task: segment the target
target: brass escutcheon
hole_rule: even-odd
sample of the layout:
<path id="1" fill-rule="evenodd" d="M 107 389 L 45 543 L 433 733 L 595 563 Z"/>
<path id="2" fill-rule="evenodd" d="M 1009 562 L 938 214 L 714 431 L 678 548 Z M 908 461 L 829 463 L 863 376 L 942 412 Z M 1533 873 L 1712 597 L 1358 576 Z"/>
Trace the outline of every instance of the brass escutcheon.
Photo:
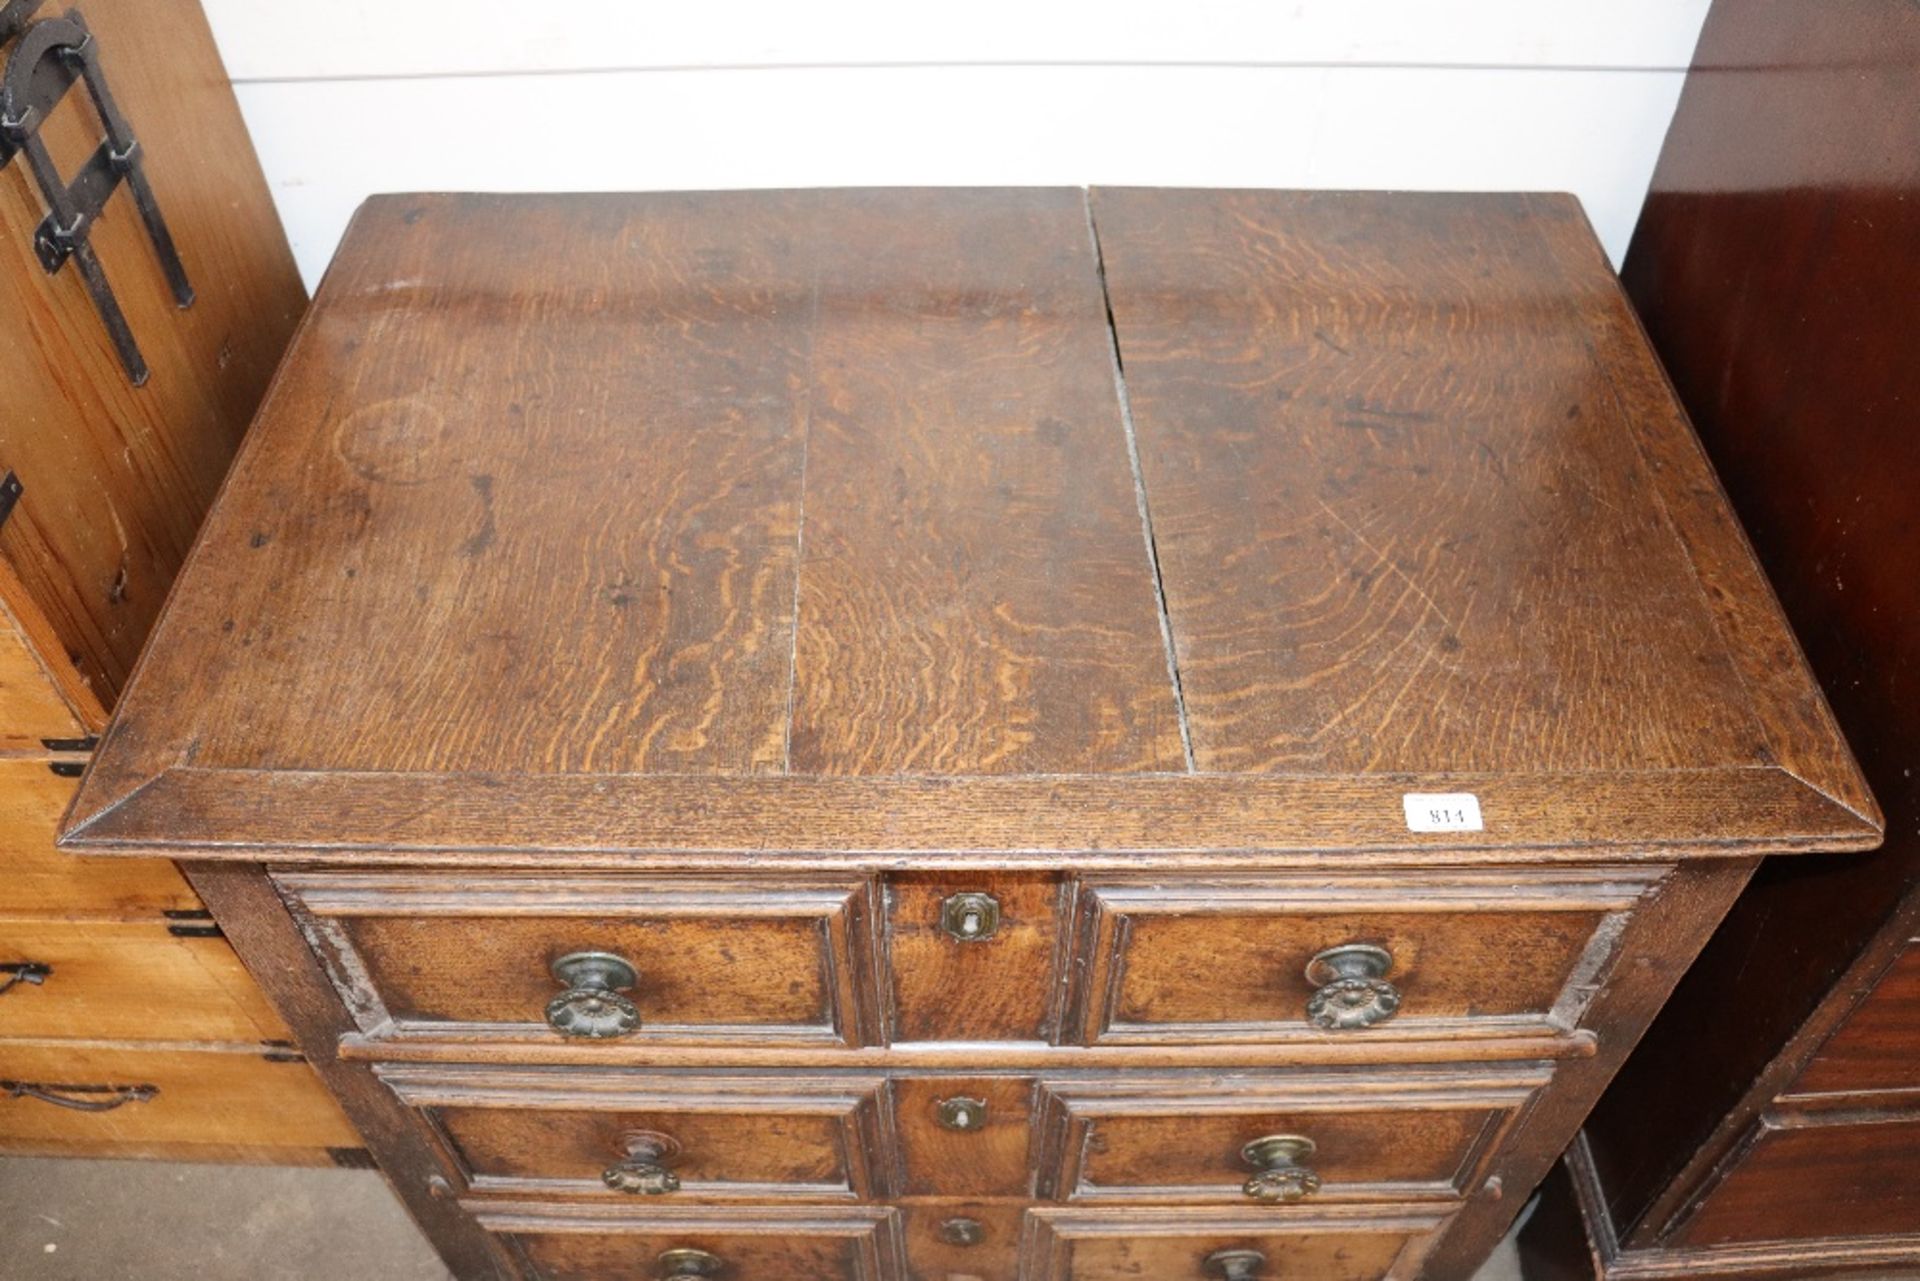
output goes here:
<path id="1" fill-rule="evenodd" d="M 971 891 L 954 894 L 943 901 L 941 915 L 942 928 L 954 939 L 961 942 L 977 942 L 991 939 L 997 932 L 1000 922 L 1000 905 L 993 896 L 984 892 Z"/>
<path id="2" fill-rule="evenodd" d="M 1260 1251 L 1249 1249 L 1231 1249 L 1218 1251 L 1208 1256 L 1204 1262 L 1204 1268 L 1208 1276 L 1223 1281 L 1254 1281 L 1265 1267 L 1266 1258 Z"/>
<path id="3" fill-rule="evenodd" d="M 945 1128 L 958 1131 L 970 1131 L 982 1128 L 987 1120 L 987 1103 L 983 1100 L 965 1097 L 956 1097 L 938 1101 L 937 1118 L 939 1124 Z"/>

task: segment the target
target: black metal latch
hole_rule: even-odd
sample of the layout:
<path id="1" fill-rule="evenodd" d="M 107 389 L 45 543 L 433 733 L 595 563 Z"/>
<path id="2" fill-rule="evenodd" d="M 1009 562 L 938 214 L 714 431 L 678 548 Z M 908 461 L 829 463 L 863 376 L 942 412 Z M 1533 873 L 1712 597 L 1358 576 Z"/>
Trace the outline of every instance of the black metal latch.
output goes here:
<path id="1" fill-rule="evenodd" d="M 147 381 L 148 368 L 90 241 L 90 231 L 119 184 L 125 181 L 178 307 L 187 308 L 195 295 L 143 168 L 140 144 L 112 96 L 100 64 L 98 43 L 76 9 L 60 17 L 28 22 L 42 0 L 6 0 L 0 11 L 0 42 L 20 34 L 0 81 L 0 169 L 23 151 L 49 211 L 35 232 L 35 251 L 48 274 L 58 273 L 70 259 L 76 262 L 101 320 L 108 330 L 129 379 L 137 386 Z M 76 81 L 85 84 L 107 135 L 70 183 L 62 178 L 38 130 Z"/>

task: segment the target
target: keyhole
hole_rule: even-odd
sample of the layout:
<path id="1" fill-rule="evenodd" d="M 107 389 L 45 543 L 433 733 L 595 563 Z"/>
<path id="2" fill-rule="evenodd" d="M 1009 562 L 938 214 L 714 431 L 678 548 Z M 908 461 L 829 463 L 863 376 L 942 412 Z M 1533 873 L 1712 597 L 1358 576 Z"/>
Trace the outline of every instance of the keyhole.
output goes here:
<path id="1" fill-rule="evenodd" d="M 965 935 L 970 937 L 979 935 L 981 927 L 981 915 L 976 911 L 969 910 L 963 917 L 961 931 Z"/>

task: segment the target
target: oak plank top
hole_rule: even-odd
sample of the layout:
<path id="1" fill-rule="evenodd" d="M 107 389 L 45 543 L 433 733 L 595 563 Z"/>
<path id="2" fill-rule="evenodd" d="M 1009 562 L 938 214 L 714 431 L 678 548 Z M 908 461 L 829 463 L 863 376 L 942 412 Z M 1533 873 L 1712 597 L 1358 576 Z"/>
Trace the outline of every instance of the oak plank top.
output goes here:
<path id="1" fill-rule="evenodd" d="M 1622 856 L 1871 846 L 1880 819 L 1574 201 L 1564 197 L 1033 189 L 375 198 L 357 216 L 197 546 L 69 818 L 69 847 L 236 857 L 498 861 L 534 854 L 584 863 L 686 865 L 731 852 L 826 861 L 900 858 L 1207 860 L 1552 848 Z M 1400 796 L 1458 790 L 1481 798 L 1484 832 L 1409 833 Z"/>

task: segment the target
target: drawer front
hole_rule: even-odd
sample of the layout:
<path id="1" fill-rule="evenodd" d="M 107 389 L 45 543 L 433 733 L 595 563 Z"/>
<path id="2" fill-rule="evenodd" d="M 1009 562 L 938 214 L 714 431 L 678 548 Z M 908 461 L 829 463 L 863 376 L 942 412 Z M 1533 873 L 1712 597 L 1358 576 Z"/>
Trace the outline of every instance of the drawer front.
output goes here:
<path id="1" fill-rule="evenodd" d="M 1375 1281 L 1413 1275 L 1442 1220 L 1416 1212 L 1355 1215 L 1270 1211 L 1152 1210 L 1142 1208 L 1123 1212 L 1033 1211 L 1028 1218 L 1028 1281 L 1127 1281 L 1234 1276 L 1221 1265 L 1232 1258 L 1245 1281 L 1283 1281 L 1294 1278 L 1316 1281 Z"/>
<path id="2" fill-rule="evenodd" d="M 1796 1080 L 1790 1092 L 1797 1094 L 1920 1090 L 1920 939 L 1908 944 L 1864 1000 L 1849 1015 Z"/>
<path id="3" fill-rule="evenodd" d="M 915 1203 L 902 1211 L 908 1281 L 1014 1281 L 1019 1275 L 1019 1254 L 1024 1211 L 1022 1206 L 974 1202 L 958 1201 Z"/>
<path id="4" fill-rule="evenodd" d="M 19 981 L 0 996 L 0 1024 L 9 1036 L 28 1038 L 249 1042 L 285 1040 L 290 1034 L 223 937 L 177 937 L 162 923 L 0 921 L 0 983 L 13 973 L 29 973 L 37 982 Z"/>
<path id="5" fill-rule="evenodd" d="M 890 962 L 890 1039 L 895 1041 L 952 1040 L 1013 1041 L 1055 1040 L 1060 1026 L 1069 881 L 1058 875 L 996 873 L 895 874 L 887 879 L 887 937 Z"/>
<path id="6" fill-rule="evenodd" d="M 277 879 L 362 1027 L 371 1036 L 444 1040 L 624 1042 L 846 1046 L 866 1043 L 878 1022 L 869 1004 L 873 950 L 867 886 L 860 880 L 708 880 L 620 877 L 454 877 L 370 873 L 285 875 Z"/>
<path id="7" fill-rule="evenodd" d="M 1336 1074 L 1243 1074 L 1206 1080 L 1131 1074 L 1105 1081 L 1049 1082 L 1043 1087 L 1041 1196 L 1074 1203 L 1190 1201 L 1250 1205 L 1432 1200 L 1452 1202 L 1465 1195 L 1488 1154 L 1498 1145 L 1526 1101 L 1549 1080 L 1545 1069 L 1498 1073 L 1435 1070 L 1394 1075 Z"/>
<path id="8" fill-rule="evenodd" d="M 168 912 L 191 912 L 203 907 L 170 860 L 75 856 L 55 849 L 55 831 L 77 785 L 74 778 L 52 774 L 45 760 L 0 760 L 0 869 L 0 917 L 48 919 L 118 918 L 158 921 Z"/>
<path id="9" fill-rule="evenodd" d="M 1905 1113 L 1868 1120 L 1840 1120 L 1819 1115 L 1771 1116 L 1761 1122 L 1730 1169 L 1701 1199 L 1696 1211 L 1673 1232 L 1670 1244 L 1701 1247 L 1765 1241 L 1914 1233 L 1920 1216 L 1920 1113 Z"/>
<path id="10" fill-rule="evenodd" d="M 711 1274 L 727 1281 L 892 1281 L 902 1272 L 898 1215 L 883 1209 L 807 1210 L 773 1206 L 719 1210 L 664 1210 L 626 1216 L 586 1213 L 564 1205 L 481 1206 L 476 1213 L 482 1226 L 504 1238 L 540 1281 L 606 1281 L 610 1278 L 649 1279 L 669 1275 L 676 1251 L 697 1251 L 713 1260 Z"/>
<path id="11" fill-rule="evenodd" d="M 358 1149 L 362 1142 L 309 1066 L 295 1057 L 211 1050 L 110 1049 L 57 1043 L 0 1041 L 0 1149 L 0 1154 L 98 1156 L 311 1163 L 324 1159 L 325 1148 Z M 48 1101 L 45 1094 L 86 1105 L 80 1110 Z"/>
<path id="12" fill-rule="evenodd" d="M 404 1102 L 425 1112 L 475 1192 L 540 1196 L 576 1196 L 664 1204 L 735 1199 L 862 1200 L 885 1194 L 885 1095 L 879 1078 L 782 1076 L 385 1065 L 376 1071 Z"/>
<path id="13" fill-rule="evenodd" d="M 892 1087 L 903 1168 L 903 1193 L 915 1196 L 964 1197 L 1030 1197 L 1033 1193 L 1032 1119 L 1036 1085 L 1032 1077 L 1004 1076 L 970 1077 L 898 1077 Z"/>
<path id="14" fill-rule="evenodd" d="M 1565 1030 L 1577 1024 L 1608 963 L 1627 914 L 1660 875 L 1640 869 L 1594 869 L 1523 881 L 1516 874 L 1416 873 L 1387 877 L 1226 877 L 1187 882 L 1093 881 L 1079 894 L 1081 953 L 1088 963 L 1076 1021 L 1085 1040 L 1100 1044 L 1272 1041 L 1377 1034 L 1397 1037 L 1532 1034 Z"/>

